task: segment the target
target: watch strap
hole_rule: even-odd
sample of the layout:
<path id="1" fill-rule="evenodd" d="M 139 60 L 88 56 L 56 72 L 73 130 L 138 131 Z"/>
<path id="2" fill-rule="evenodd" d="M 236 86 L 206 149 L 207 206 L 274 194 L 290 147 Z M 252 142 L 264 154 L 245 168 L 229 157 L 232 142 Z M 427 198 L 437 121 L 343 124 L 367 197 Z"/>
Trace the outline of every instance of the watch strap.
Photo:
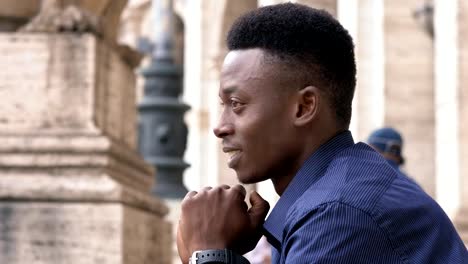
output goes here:
<path id="1" fill-rule="evenodd" d="M 221 263 L 232 264 L 250 264 L 250 262 L 244 257 L 228 249 L 220 250 L 222 249 L 216 249 L 212 250 L 204 250 L 195 252 L 192 258 L 196 258 L 190 260 L 190 263 L 195 264 Z"/>

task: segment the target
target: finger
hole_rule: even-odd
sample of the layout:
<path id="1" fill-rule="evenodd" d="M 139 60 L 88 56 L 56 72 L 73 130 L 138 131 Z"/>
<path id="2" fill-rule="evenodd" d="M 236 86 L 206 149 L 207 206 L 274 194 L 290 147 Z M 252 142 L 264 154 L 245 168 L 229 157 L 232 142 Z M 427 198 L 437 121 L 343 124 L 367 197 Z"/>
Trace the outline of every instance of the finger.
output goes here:
<path id="1" fill-rule="evenodd" d="M 208 191 L 214 188 L 210 187 L 212 186 L 209 186 L 205 187 L 201 190 L 204 191 Z"/>
<path id="2" fill-rule="evenodd" d="M 229 185 L 223 184 L 219 186 L 219 188 L 224 189 L 230 189 L 231 187 Z"/>
<path id="3" fill-rule="evenodd" d="M 238 184 L 234 186 L 231 189 L 234 191 L 238 192 L 243 200 L 244 199 L 245 199 L 246 194 L 246 190 L 245 189 L 242 185 Z"/>
<path id="4" fill-rule="evenodd" d="M 253 191 L 250 195 L 250 202 L 252 206 L 251 207 L 248 211 L 249 217 L 253 226 L 256 227 L 262 224 L 263 224 L 270 207 L 269 203 L 265 200 L 255 191 Z"/>
<path id="5" fill-rule="evenodd" d="M 191 198 L 197 194 L 199 193 L 195 191 L 191 191 L 189 192 L 188 192 L 184 198 L 185 199 Z"/>

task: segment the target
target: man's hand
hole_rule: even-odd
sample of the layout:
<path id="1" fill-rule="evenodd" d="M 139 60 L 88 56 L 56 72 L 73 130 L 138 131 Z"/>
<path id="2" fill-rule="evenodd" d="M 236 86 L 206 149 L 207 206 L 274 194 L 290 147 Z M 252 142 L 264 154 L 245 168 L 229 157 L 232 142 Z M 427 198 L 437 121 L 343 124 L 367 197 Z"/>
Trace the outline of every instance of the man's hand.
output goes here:
<path id="1" fill-rule="evenodd" d="M 262 225 L 269 209 L 269 205 L 258 193 L 253 192 L 250 197 L 250 201 L 252 206 L 249 210 L 244 200 L 246 195 L 246 191 L 241 185 L 237 185 L 232 188 L 226 185 L 223 185 L 215 188 L 207 187 L 198 192 L 193 191 L 188 193 L 182 202 L 181 209 L 181 215 L 177 232 L 177 243 L 179 254 L 183 263 L 187 263 L 191 253 L 197 250 L 212 249 L 221 249 L 228 248 L 235 251 L 241 255 L 253 249 L 261 236 Z"/>

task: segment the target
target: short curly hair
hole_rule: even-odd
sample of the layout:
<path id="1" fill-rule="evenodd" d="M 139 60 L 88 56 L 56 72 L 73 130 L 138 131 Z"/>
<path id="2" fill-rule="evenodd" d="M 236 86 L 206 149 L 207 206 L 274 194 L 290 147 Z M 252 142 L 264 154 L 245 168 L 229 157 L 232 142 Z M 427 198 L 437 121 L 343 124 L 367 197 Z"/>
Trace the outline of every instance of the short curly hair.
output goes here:
<path id="1" fill-rule="evenodd" d="M 312 8 L 301 4 L 286 3 L 277 5 L 265 6 L 251 11 L 240 17 L 235 21 L 227 35 L 227 45 L 229 50 L 237 50 L 255 48 L 262 48 L 276 62 L 281 61 L 295 67 L 293 72 L 298 78 L 299 74 L 309 84 L 313 84 L 326 93 L 336 113 L 337 120 L 341 125 L 348 127 L 351 119 L 352 103 L 356 82 L 356 68 L 354 52 L 354 45 L 351 37 L 347 31 L 338 21 L 325 11 Z"/>

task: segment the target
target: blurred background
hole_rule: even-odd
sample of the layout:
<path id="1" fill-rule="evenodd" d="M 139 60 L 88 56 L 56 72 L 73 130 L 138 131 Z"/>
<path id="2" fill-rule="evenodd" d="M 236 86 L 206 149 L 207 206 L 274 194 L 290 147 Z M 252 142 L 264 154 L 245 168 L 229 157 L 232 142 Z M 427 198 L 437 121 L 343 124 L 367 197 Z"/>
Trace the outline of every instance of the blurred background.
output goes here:
<path id="1" fill-rule="evenodd" d="M 177 223 L 179 203 L 187 191 L 220 184 L 237 184 L 235 173 L 226 166 L 227 156 L 220 150 L 220 143 L 211 131 L 218 121 L 219 109 L 218 89 L 220 67 L 227 50 L 224 39 L 230 26 L 239 15 L 256 7 L 288 1 L 255 0 L 0 0 L 0 259 L 5 263 L 178 263 L 174 241 L 174 229 Z M 404 171 L 438 202 L 455 224 L 464 241 L 468 243 L 468 83 L 464 74 L 468 69 L 468 1 L 460 0 L 299 0 L 293 1 L 329 11 L 346 27 L 354 39 L 358 71 L 351 129 L 356 141 L 366 141 L 371 132 L 382 127 L 394 127 L 403 137 Z M 245 187 L 257 191 L 274 205 L 278 198 L 269 181 Z"/>

